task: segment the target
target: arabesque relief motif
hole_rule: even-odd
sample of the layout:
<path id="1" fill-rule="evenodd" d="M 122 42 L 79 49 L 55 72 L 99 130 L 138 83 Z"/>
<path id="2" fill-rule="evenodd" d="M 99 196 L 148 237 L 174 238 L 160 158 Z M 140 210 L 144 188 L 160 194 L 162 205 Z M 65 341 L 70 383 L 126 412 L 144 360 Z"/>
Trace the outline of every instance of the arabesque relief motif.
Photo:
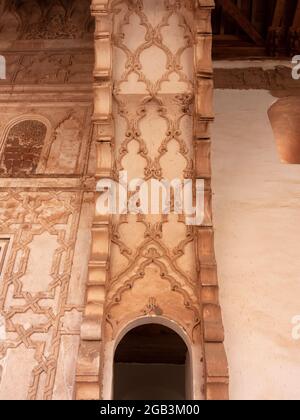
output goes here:
<path id="1" fill-rule="evenodd" d="M 96 21 L 94 84 L 95 103 L 94 116 L 94 136 L 96 141 L 97 159 L 96 177 L 100 180 L 109 177 L 117 181 L 121 171 L 127 173 L 129 181 L 138 178 L 148 183 L 152 180 L 205 179 L 205 217 L 201 227 L 188 227 L 184 215 L 150 215 L 138 210 L 137 214 L 101 215 L 96 208 L 92 233 L 92 244 L 87 287 L 87 300 L 81 332 L 81 342 L 77 373 L 77 399 L 94 399 L 111 397 L 108 390 L 112 387 L 107 377 L 113 362 L 112 346 L 120 333 L 132 322 L 149 315 L 154 320 L 159 317 L 176 323 L 188 336 L 192 347 L 198 348 L 195 396 L 200 399 L 228 399 L 228 373 L 223 344 L 224 335 L 218 297 L 217 271 L 214 250 L 211 204 L 210 134 L 209 125 L 213 118 L 212 108 L 211 13 L 214 3 L 210 0 L 195 1 L 149 0 L 93 0 L 92 11 Z"/>
<path id="2" fill-rule="evenodd" d="M 88 105 L 79 107 L 75 110 L 69 106 L 55 107 L 55 115 L 53 115 L 53 107 L 49 106 L 40 111 L 35 107 L 23 108 L 21 114 L 19 107 L 15 106 L 8 110 L 0 105 L 0 115 L 1 119 L 0 128 L 0 175 L 4 177 L 29 177 L 33 175 L 48 174 L 78 174 L 83 173 L 87 160 L 86 154 L 89 147 L 89 123 L 92 109 Z"/>
<path id="3" fill-rule="evenodd" d="M 200 399 L 228 399 L 228 372 L 223 343 L 224 337 L 219 299 L 211 205 L 210 126 L 212 119 L 211 11 L 214 5 L 213 0 L 93 0 L 89 12 L 90 0 L 54 1 L 44 2 L 32 0 L 25 2 L 0 2 L 0 41 L 7 61 L 8 77 L 0 83 L 2 168 L 9 173 L 0 175 L 0 241 L 7 238 L 5 257 L 1 256 L 0 299 L 0 398 L 15 396 L 21 399 L 99 399 L 109 396 L 109 375 L 104 375 L 113 362 L 111 347 L 128 323 L 145 318 L 169 320 L 181 330 L 196 353 L 194 376 L 197 390 L 193 395 Z M 99 213 L 96 207 L 95 181 L 110 178 L 116 180 L 120 171 L 127 171 L 129 181 L 137 177 L 145 181 L 180 178 L 205 181 L 205 218 L 201 227 L 187 226 L 184 215 L 150 215 L 141 213 L 121 216 Z M 46 138 L 40 141 L 30 167 L 13 178 L 7 164 L 6 141 L 9 128 L 15 129 L 21 124 L 21 133 L 14 136 L 19 146 L 27 137 L 36 142 L 37 135 L 23 136 L 33 120 L 47 126 Z M 90 114 L 94 94 L 94 112 Z"/>
<path id="4" fill-rule="evenodd" d="M 128 181 L 139 176 L 146 181 L 152 179 L 190 179 L 194 177 L 193 156 L 193 130 L 194 84 L 193 74 L 189 69 L 193 67 L 193 49 L 194 43 L 193 6 L 192 2 L 184 2 L 158 1 L 154 4 L 146 0 L 136 2 L 116 1 L 112 3 L 114 18 L 113 47 L 115 62 L 119 64 L 113 74 L 114 82 L 114 108 L 113 112 L 116 126 L 115 145 L 115 172 L 128 171 Z M 165 291 L 165 301 L 171 291 L 182 295 L 183 307 L 193 311 L 194 315 L 186 327 L 191 337 L 195 328 L 200 326 L 200 315 L 198 309 L 199 290 L 194 257 L 194 237 L 192 229 L 184 225 L 182 218 L 171 221 L 171 216 L 162 216 L 154 217 L 140 214 L 136 216 L 123 216 L 120 221 L 117 216 L 113 221 L 113 231 L 111 257 L 111 279 L 107 296 L 107 320 L 112 326 L 114 320 L 114 306 L 123 299 L 124 292 L 134 289 L 139 279 L 150 276 L 156 266 L 160 272 L 160 278 L 170 282 L 170 291 Z M 144 308 L 149 296 L 144 296 L 144 303 L 141 296 L 140 307 Z M 176 239 L 169 231 L 170 223 L 176 231 Z M 126 304 L 130 307 L 130 293 L 126 293 Z M 128 240 L 129 231 L 132 231 L 133 239 Z M 154 281 L 149 277 L 148 282 Z"/>
<path id="5" fill-rule="evenodd" d="M 15 397 L 23 399 L 52 399 L 62 335 L 78 334 L 80 315 L 77 307 L 69 306 L 67 302 L 71 269 L 78 226 L 81 195 L 77 193 L 50 192 L 46 193 L 28 193 L 13 191 L 2 192 L 0 194 L 0 234 L 11 235 L 12 243 L 0 289 L 0 313 L 6 324 L 6 341 L 0 341 L 0 362 L 2 373 L 0 388 L 1 399 L 10 399 L 13 391 Z M 27 364 L 24 368 L 16 357 L 20 351 L 25 352 Z M 37 284 L 36 275 L 42 265 L 44 269 L 43 281 Z M 72 316 L 77 324 L 73 332 L 67 328 L 72 324 Z M 22 383 L 24 388 L 13 389 L 15 383 Z M 48 254 L 43 250 L 42 245 L 48 246 Z M 18 378 L 23 372 L 25 376 L 22 381 Z M 27 388 L 23 385 L 27 378 Z"/>
<path id="6" fill-rule="evenodd" d="M 5 140 L 4 148 L 1 150 L 0 175 L 21 176 L 35 174 L 41 155 L 47 131 L 47 127 L 42 123 L 38 121 L 26 120 L 16 124 L 10 129 Z"/>
<path id="7" fill-rule="evenodd" d="M 26 39 L 30 40 L 35 39 L 67 39 L 82 38 L 93 31 L 93 21 L 90 15 L 89 6 L 89 0 L 76 1 L 72 0 L 67 2 L 59 0 L 49 2 L 33 0 L 25 1 L 12 1 L 5 0 L 1 2 L 0 10 L 1 14 L 0 23 L 0 36 L 5 36 L 11 39 Z"/>
<path id="8" fill-rule="evenodd" d="M 73 51 L 65 49 L 65 45 L 61 45 L 63 49 L 46 53 L 39 45 L 34 53 L 30 50 L 23 53 L 11 51 L 7 51 L 4 53 L 7 65 L 7 78 L 4 80 L 0 80 L 0 87 L 10 84 L 23 85 L 31 85 L 35 84 L 39 85 L 48 84 L 74 84 L 78 85 L 82 83 L 92 83 L 93 54 L 85 48 Z"/>
<path id="9" fill-rule="evenodd" d="M 92 82 L 93 60 L 93 48 L 92 40 L 94 29 L 94 21 L 90 13 L 90 0 L 76 0 L 64 1 L 60 0 L 46 1 L 29 0 L 21 1 L 1 0 L 0 5 L 0 50 L 6 61 L 6 79 L 0 80 L 0 87 L 12 84 L 24 85 L 29 84 L 79 84 Z"/>

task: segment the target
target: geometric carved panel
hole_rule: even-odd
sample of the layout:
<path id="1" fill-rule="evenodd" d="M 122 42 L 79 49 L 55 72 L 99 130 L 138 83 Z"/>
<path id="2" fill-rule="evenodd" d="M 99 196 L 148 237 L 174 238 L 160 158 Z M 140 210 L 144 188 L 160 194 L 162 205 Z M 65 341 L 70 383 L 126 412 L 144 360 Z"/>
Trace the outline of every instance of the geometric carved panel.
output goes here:
<path id="1" fill-rule="evenodd" d="M 0 340 L 0 372 L 2 369 L 2 379 L 0 373 L 0 401 L 11 397 L 32 400 L 52 400 L 56 382 L 58 363 L 58 357 L 65 344 L 63 340 L 65 336 L 69 337 L 68 348 L 72 345 L 72 351 L 76 354 L 76 338 L 79 332 L 80 307 L 69 302 L 68 296 L 75 244 L 77 235 L 82 194 L 74 192 L 53 191 L 43 192 L 29 192 L 17 191 L 12 188 L 0 193 L 0 239 L 5 238 L 2 243 L 3 257 L 7 237 L 13 235 L 11 251 L 7 252 L 7 263 L 0 284 L 0 321 L 4 320 L 7 340 Z M 14 376 L 16 369 L 20 374 L 18 381 Z M 68 379 L 68 386 L 73 387 L 72 381 Z M 40 257 L 44 249 L 44 258 Z"/>

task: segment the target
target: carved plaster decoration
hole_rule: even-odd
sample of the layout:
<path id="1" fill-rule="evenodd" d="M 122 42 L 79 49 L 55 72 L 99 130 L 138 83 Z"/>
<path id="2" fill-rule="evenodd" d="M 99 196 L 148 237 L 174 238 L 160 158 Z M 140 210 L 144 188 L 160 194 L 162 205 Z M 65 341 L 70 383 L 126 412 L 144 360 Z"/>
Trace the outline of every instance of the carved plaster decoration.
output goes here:
<path id="1" fill-rule="evenodd" d="M 92 244 L 87 285 L 86 304 L 81 332 L 81 341 L 77 373 L 77 399 L 96 399 L 107 397 L 112 386 L 107 375 L 113 363 L 112 346 L 128 325 L 149 316 L 153 322 L 162 318 L 174 323 L 187 335 L 191 346 L 200 349 L 197 372 L 194 372 L 197 384 L 201 384 L 202 394 L 195 390 L 195 396 L 200 399 L 228 399 L 228 368 L 223 344 L 224 336 L 218 294 L 217 272 L 214 249 L 211 202 L 210 136 L 209 126 L 213 118 L 212 106 L 211 13 L 214 3 L 210 0 L 189 1 L 163 0 L 93 0 L 92 13 L 96 18 L 94 85 L 94 138 L 96 142 L 97 166 L 95 176 L 99 179 L 110 177 L 116 179 L 120 171 L 127 171 L 129 180 L 141 178 L 146 182 L 155 179 L 205 179 L 205 221 L 199 228 L 185 225 L 185 217 L 174 215 L 128 215 L 114 216 L 98 214 L 96 209 L 92 231 Z"/>
<path id="2" fill-rule="evenodd" d="M 39 121 L 29 120 L 25 120 L 14 125 L 8 132 L 3 149 L 1 153 L 0 170 L 0 174 L 18 177 L 35 174 L 39 163 L 47 132 L 47 127 Z"/>
<path id="3" fill-rule="evenodd" d="M 5 321 L 7 340 L 0 342 L 0 364 L 3 368 L 2 381 L 0 385 L 1 399 L 14 397 L 22 399 L 53 399 L 58 358 L 64 333 L 62 323 L 73 311 L 78 312 L 78 308 L 68 307 L 68 292 L 81 203 L 81 194 L 60 192 L 28 193 L 9 189 L 0 193 L 0 234 L 10 234 L 13 238 L 6 266 L 6 271 L 0 286 L 0 315 Z M 43 264 L 44 275 L 42 281 L 36 282 L 36 276 Z M 22 361 L 26 360 L 26 364 L 20 365 L 18 359 L 19 352 L 23 352 Z M 42 249 L 45 243 L 49 247 L 46 255 Z M 16 383 L 21 385 L 16 387 Z"/>
<path id="4" fill-rule="evenodd" d="M 7 63 L 7 80 L 0 80 L 0 87 L 11 84 L 20 85 L 45 85 L 49 84 L 54 86 L 58 84 L 90 84 L 92 80 L 93 56 L 89 51 L 73 51 L 62 49 L 61 51 L 51 52 L 53 53 L 37 50 L 34 54 L 30 51 L 21 54 L 10 51 L 5 52 L 5 56 Z"/>
<path id="5" fill-rule="evenodd" d="M 38 86 L 42 88 L 43 85 L 52 85 L 54 91 L 57 84 L 66 84 L 87 85 L 81 89 L 85 94 L 92 95 L 92 77 L 94 58 L 92 36 L 94 29 L 94 20 L 90 14 L 90 0 L 72 0 L 68 1 L 58 0 L 45 1 L 31 0 L 2 0 L 0 6 L 0 45 L 1 53 L 6 59 L 6 79 L 0 79 L 1 101 L 8 100 L 2 93 L 7 91 L 7 87 L 13 85 L 29 85 L 31 90 L 36 91 Z"/>
<path id="6" fill-rule="evenodd" d="M 2 12 L 0 20 L 0 38 L 3 36 L 13 39 L 26 39 L 30 40 L 41 39 L 45 40 L 50 39 L 79 39 L 84 37 L 93 30 L 93 24 L 89 11 L 89 0 L 82 0 L 78 1 L 74 0 L 66 2 L 61 0 L 57 0 L 50 2 L 43 2 L 35 0 L 23 1 L 12 1 L 4 0 L 2 6 Z"/>
<path id="7" fill-rule="evenodd" d="M 89 106 L 76 107 L 76 111 L 66 106 L 55 107 L 55 116 L 51 107 L 45 107 L 42 111 L 33 106 L 21 115 L 19 107 L 12 107 L 8 110 L 0 106 L 0 113 L 2 124 L 0 128 L 0 172 L 2 177 L 26 177 L 34 175 L 49 174 L 47 175 L 60 174 L 70 175 L 82 173 L 88 161 L 87 151 L 89 147 L 89 123 L 91 116 L 91 110 Z"/>
<path id="8" fill-rule="evenodd" d="M 0 2 L 0 40 L 10 41 L 6 52 L 8 79 L 0 82 L 1 121 L 0 232 L 0 317 L 7 339 L 0 341 L 0 397 L 16 395 L 21 399 L 73 399 L 74 367 L 76 362 L 76 399 L 98 399 L 111 396 L 107 391 L 113 387 L 107 374 L 113 363 L 112 348 L 128 326 L 136 322 L 168 322 L 181 331 L 196 356 L 194 397 L 198 399 L 228 399 L 228 368 L 223 344 L 224 336 L 219 298 L 211 204 L 210 124 L 213 119 L 212 100 L 211 23 L 212 0 L 92 0 L 92 17 L 87 7 L 88 1 L 30 1 Z M 179 178 L 180 179 L 205 179 L 205 219 L 201 227 L 186 226 L 184 215 L 102 215 L 95 209 L 95 179 L 116 178 L 121 170 L 127 170 L 130 180 L 138 176 L 145 181 Z M 95 61 L 89 41 L 95 23 Z M 94 111 L 92 118 L 90 108 L 93 79 Z M 12 159 L 15 142 L 22 153 Z M 31 160 L 24 159 L 30 145 Z M 19 178 L 11 179 L 16 167 Z M 66 366 L 64 354 L 71 355 Z M 48 134 L 42 137 L 44 125 Z M 16 373 L 23 381 L 13 379 Z M 91 241 L 91 251 L 88 257 L 88 246 Z M 89 133 L 91 118 L 94 125 Z"/>

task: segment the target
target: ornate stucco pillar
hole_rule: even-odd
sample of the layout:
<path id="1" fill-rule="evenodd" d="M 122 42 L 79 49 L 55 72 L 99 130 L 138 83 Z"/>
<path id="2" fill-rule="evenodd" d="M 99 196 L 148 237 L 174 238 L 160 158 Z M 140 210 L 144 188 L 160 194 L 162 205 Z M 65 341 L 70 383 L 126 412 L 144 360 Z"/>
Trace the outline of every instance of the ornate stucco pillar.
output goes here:
<path id="1" fill-rule="evenodd" d="M 96 179 L 117 178 L 120 172 L 127 173 L 128 182 L 138 178 L 148 185 L 153 181 L 180 179 L 182 182 L 204 180 L 204 217 L 200 226 L 191 226 L 187 221 L 187 214 L 149 214 L 139 210 L 136 214 L 99 215 L 95 210 L 84 321 L 82 325 L 80 350 L 77 374 L 77 399 L 113 399 L 113 373 L 114 353 L 122 337 L 134 327 L 148 323 L 160 323 L 176 331 L 186 343 L 190 353 L 192 382 L 191 399 L 201 400 L 228 399 L 228 368 L 223 344 L 224 334 L 218 295 L 218 285 L 213 232 L 210 151 L 211 144 L 209 127 L 213 120 L 212 99 L 213 90 L 211 49 L 212 45 L 211 24 L 210 20 L 214 2 L 210 0 L 186 1 L 166 0 L 131 0 L 117 1 L 93 0 L 92 12 L 96 19 L 94 87 L 95 98 L 94 111 L 94 139 L 97 151 L 97 166 Z"/>

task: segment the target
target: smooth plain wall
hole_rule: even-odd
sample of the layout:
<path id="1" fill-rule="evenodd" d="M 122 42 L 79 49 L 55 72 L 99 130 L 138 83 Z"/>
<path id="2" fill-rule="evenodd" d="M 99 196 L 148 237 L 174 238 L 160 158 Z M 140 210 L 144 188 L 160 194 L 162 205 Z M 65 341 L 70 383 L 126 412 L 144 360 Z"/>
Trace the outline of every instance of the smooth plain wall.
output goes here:
<path id="1" fill-rule="evenodd" d="M 276 100 L 269 92 L 260 90 L 215 90 L 216 119 L 213 129 L 213 165 L 214 219 L 216 234 L 216 249 L 227 350 L 230 372 L 230 396 L 231 400 L 266 399 L 300 399 L 300 342 L 292 338 L 292 318 L 300 314 L 300 166 L 286 165 L 280 163 L 267 114 L 268 107 Z"/>

